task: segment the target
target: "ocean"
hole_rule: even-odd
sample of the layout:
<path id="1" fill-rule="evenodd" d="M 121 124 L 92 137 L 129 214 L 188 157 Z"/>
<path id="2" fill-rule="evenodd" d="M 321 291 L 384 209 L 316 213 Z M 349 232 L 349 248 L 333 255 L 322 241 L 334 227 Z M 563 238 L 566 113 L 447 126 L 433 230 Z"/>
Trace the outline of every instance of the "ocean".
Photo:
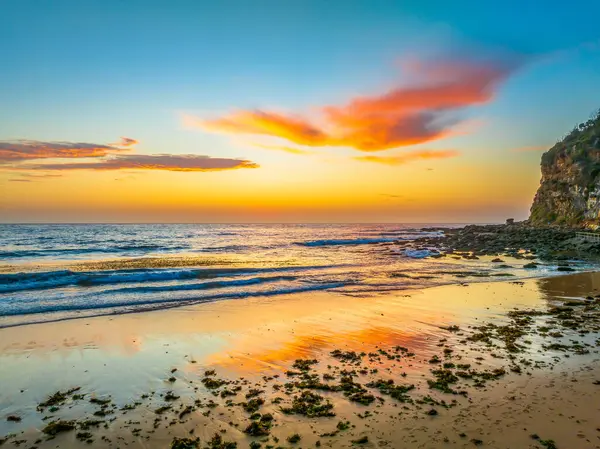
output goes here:
<path id="1" fill-rule="evenodd" d="M 202 302 L 249 297 L 270 297 L 330 290 L 347 295 L 368 297 L 398 291 L 459 282 L 477 282 L 510 278 L 515 279 L 556 274 L 555 266 L 545 265 L 534 271 L 522 268 L 527 260 L 507 258 L 506 264 L 491 263 L 488 257 L 474 260 L 429 257 L 436 248 L 411 247 L 410 242 L 421 236 L 443 236 L 443 232 L 432 228 L 453 225 L 418 224 L 147 224 L 139 225 L 84 224 L 80 225 L 0 225 L 0 327 L 110 314 L 125 313 L 194 304 Z M 400 248 L 399 241 L 410 244 Z"/>

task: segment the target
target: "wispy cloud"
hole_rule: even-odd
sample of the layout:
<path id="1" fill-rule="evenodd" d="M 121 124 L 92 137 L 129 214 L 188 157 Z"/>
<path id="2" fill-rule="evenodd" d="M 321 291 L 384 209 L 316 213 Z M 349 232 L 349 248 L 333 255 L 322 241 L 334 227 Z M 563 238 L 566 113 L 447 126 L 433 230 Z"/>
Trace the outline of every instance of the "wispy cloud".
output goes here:
<path id="1" fill-rule="evenodd" d="M 405 196 L 404 195 L 390 194 L 383 193 L 379 195 L 381 196 L 385 196 L 383 197 L 398 199 L 405 198 Z"/>
<path id="2" fill-rule="evenodd" d="M 395 87 L 382 94 L 358 97 L 341 106 L 321 106 L 317 117 L 308 118 L 301 115 L 262 110 L 241 110 L 222 117 L 207 120 L 190 117 L 185 118 L 186 124 L 221 133 L 266 135 L 281 138 L 293 143 L 313 147 L 336 146 L 351 147 L 361 151 L 371 152 L 418 144 L 443 138 L 453 134 L 453 129 L 463 119 L 457 114 L 469 107 L 486 104 L 492 100 L 501 84 L 521 65 L 515 61 L 489 61 L 452 60 L 414 63 L 409 66 L 412 82 Z"/>
<path id="3" fill-rule="evenodd" d="M 38 159 L 61 158 L 91 158 L 104 157 L 110 154 L 126 151 L 125 149 L 109 145 L 75 142 L 47 142 L 31 140 L 15 140 L 13 141 L 0 141 L 0 163 L 8 163 Z"/>
<path id="4" fill-rule="evenodd" d="M 123 147 L 129 147 L 135 145 L 139 143 L 139 141 L 135 139 L 126 137 L 121 137 L 119 142 L 111 144 L 111 145 Z"/>
<path id="5" fill-rule="evenodd" d="M 212 171 L 227 170 L 243 168 L 258 168 L 259 165 L 250 161 L 241 159 L 217 158 L 201 155 L 171 155 L 167 154 L 149 155 L 143 155 L 118 155 L 108 159 L 98 161 L 81 163 L 59 163 L 51 164 L 29 165 L 28 168 L 34 170 L 145 170 L 160 170 L 186 172 L 199 171 Z"/>
<path id="6" fill-rule="evenodd" d="M 34 173 L 16 173 L 20 178 L 9 179 L 9 181 L 14 182 L 33 182 L 50 178 L 59 178 L 63 176 L 62 174 L 50 173 L 38 173 L 40 174 Z"/>
<path id="7" fill-rule="evenodd" d="M 403 165 L 413 161 L 420 160 L 443 159 L 455 157 L 461 154 L 455 150 L 441 150 L 437 151 L 429 150 L 423 150 L 421 151 L 415 151 L 395 156 L 362 156 L 354 157 L 355 160 L 366 162 L 376 163 L 395 166 L 398 165 Z"/>
<path id="8" fill-rule="evenodd" d="M 252 145 L 258 148 L 280 151 L 298 155 L 305 154 L 314 154 L 314 152 L 312 151 L 286 146 L 268 145 L 253 143 Z"/>

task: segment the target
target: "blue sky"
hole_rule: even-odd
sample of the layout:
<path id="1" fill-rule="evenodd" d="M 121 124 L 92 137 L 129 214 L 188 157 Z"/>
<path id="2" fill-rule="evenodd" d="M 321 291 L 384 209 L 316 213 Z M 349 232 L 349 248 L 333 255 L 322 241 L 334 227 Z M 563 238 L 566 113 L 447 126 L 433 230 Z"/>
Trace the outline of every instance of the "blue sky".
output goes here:
<path id="1" fill-rule="evenodd" d="M 513 152 L 514 148 L 549 145 L 600 106 L 600 32 L 598 28 L 600 2 L 516 1 L 489 2 L 473 1 L 260 1 L 56 0 L 50 1 L 2 0 L 0 20 L 0 140 L 24 139 L 109 143 L 121 136 L 139 138 L 141 151 L 148 153 L 197 154 L 227 157 L 253 157 L 253 151 L 222 135 L 187 129 L 180 120 L 183 113 L 204 117 L 220 116 L 234 109 L 274 108 L 304 113 L 319 105 L 342 104 L 357 96 L 382 93 L 399 77 L 399 61 L 408 58 L 433 59 L 450 55 L 515 55 L 526 59 L 524 66 L 509 77 L 495 93 L 493 101 L 464 113 L 479 124 L 468 133 L 437 143 L 436 148 L 459 148 L 464 157 L 453 163 L 524 164 L 531 170 L 531 179 L 539 179 L 539 152 Z M 257 156 L 261 163 L 283 160 L 284 155 L 271 152 Z"/>

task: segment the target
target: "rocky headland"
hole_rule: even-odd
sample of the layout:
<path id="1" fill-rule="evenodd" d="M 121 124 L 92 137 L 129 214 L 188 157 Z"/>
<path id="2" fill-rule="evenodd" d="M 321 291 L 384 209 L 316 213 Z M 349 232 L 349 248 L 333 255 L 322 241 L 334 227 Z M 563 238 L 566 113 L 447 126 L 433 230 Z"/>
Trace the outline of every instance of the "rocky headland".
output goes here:
<path id="1" fill-rule="evenodd" d="M 432 228 L 431 231 L 443 231 L 444 236 L 425 237 L 416 242 L 419 249 L 435 249 L 434 257 L 441 257 L 454 253 L 466 258 L 475 258 L 483 255 L 550 260 L 565 260 L 569 259 L 596 260 L 600 259 L 600 242 L 576 235 L 578 231 L 596 231 L 600 224 L 600 110 L 588 120 L 578 125 L 544 154 L 541 159 L 541 181 L 531 207 L 529 219 L 516 223 L 509 219 L 505 225 L 471 225 L 460 228 Z"/>
<path id="2" fill-rule="evenodd" d="M 541 166 L 542 176 L 540 186 L 533 201 L 529 222 L 535 225 L 559 225 L 573 227 L 582 227 L 596 229 L 600 224 L 600 110 L 587 121 L 578 125 L 567 135 L 542 155 Z"/>

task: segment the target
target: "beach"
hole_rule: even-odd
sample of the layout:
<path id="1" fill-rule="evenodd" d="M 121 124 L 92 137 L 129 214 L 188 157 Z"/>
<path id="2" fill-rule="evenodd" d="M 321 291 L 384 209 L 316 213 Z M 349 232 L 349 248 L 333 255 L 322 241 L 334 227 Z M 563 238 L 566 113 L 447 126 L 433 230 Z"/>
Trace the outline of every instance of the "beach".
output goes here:
<path id="1" fill-rule="evenodd" d="M 0 449 L 473 449 L 600 449 L 600 49 L 600 2 L 477 2 L 326 1 L 4 0 L 0 19 L 2 65 L 0 139 Z"/>
<path id="2" fill-rule="evenodd" d="M 121 447 L 162 448 L 177 443 L 198 447 L 258 447 L 354 447 L 528 447 L 600 448 L 600 400 L 599 312 L 600 274 L 580 273 L 572 275 L 529 280 L 457 284 L 396 292 L 368 293 L 308 292 L 281 296 L 240 298 L 162 310 L 0 328 L 1 432 L 7 446 L 18 443 L 28 447 Z M 496 328 L 480 329 L 488 323 L 511 331 L 502 333 Z M 524 315 L 510 315 L 513 310 L 527 311 Z M 57 403 L 47 400 L 58 391 Z M 64 430 L 48 424 L 68 424 Z"/>

